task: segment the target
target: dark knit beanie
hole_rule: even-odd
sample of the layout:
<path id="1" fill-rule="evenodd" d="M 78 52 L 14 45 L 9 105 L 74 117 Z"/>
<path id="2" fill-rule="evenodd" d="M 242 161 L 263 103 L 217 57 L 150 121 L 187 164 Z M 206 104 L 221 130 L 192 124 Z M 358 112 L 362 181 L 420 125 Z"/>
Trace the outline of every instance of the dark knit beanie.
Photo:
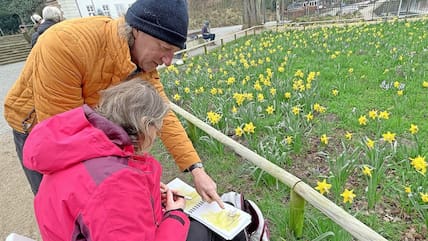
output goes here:
<path id="1" fill-rule="evenodd" d="M 183 49 L 187 38 L 188 22 L 188 11 L 187 0 L 137 0 L 128 10 L 125 17 L 126 21 L 130 26 L 168 43 Z"/>

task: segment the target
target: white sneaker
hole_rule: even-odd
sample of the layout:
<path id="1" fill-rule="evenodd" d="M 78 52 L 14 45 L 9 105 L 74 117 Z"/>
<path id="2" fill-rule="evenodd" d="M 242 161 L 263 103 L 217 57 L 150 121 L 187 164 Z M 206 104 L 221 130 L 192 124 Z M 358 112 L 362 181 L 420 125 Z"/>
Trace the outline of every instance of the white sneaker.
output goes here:
<path id="1" fill-rule="evenodd" d="M 175 63 L 177 65 L 183 65 L 184 63 L 184 61 L 182 59 L 178 59 Z"/>

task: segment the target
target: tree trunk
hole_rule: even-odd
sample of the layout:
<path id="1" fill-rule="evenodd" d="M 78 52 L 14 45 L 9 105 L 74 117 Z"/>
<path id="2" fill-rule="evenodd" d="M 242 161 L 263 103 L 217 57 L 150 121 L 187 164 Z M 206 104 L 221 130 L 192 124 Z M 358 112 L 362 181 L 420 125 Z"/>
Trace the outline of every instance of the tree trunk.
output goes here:
<path id="1" fill-rule="evenodd" d="M 242 28 L 246 28 L 262 24 L 262 16 L 261 7 L 262 0 L 243 0 L 244 2 L 243 7 L 244 5 L 243 23 L 244 27 Z"/>

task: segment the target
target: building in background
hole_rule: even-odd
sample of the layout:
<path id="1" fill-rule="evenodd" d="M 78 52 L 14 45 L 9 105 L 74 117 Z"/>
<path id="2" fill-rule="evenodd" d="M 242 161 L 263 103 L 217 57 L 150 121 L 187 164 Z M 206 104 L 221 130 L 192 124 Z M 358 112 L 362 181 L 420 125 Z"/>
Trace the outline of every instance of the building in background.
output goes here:
<path id="1" fill-rule="evenodd" d="M 55 1 L 51 0 L 46 1 L 48 5 L 54 5 L 59 6 L 62 10 L 66 19 L 78 18 L 82 17 L 102 15 L 109 16 L 113 18 L 116 18 L 124 15 L 129 7 L 136 0 L 57 0 Z"/>

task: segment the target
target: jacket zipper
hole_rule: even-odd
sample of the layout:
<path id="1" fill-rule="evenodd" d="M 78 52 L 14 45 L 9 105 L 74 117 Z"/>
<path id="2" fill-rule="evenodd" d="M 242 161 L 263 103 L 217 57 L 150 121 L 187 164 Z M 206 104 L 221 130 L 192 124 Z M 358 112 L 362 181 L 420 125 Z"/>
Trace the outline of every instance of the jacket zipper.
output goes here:
<path id="1" fill-rule="evenodd" d="M 159 224 L 156 218 L 155 210 L 154 205 L 154 200 L 152 196 L 151 195 L 150 199 L 152 207 L 152 211 L 154 222 L 157 228 L 158 226 L 159 228 Z"/>

